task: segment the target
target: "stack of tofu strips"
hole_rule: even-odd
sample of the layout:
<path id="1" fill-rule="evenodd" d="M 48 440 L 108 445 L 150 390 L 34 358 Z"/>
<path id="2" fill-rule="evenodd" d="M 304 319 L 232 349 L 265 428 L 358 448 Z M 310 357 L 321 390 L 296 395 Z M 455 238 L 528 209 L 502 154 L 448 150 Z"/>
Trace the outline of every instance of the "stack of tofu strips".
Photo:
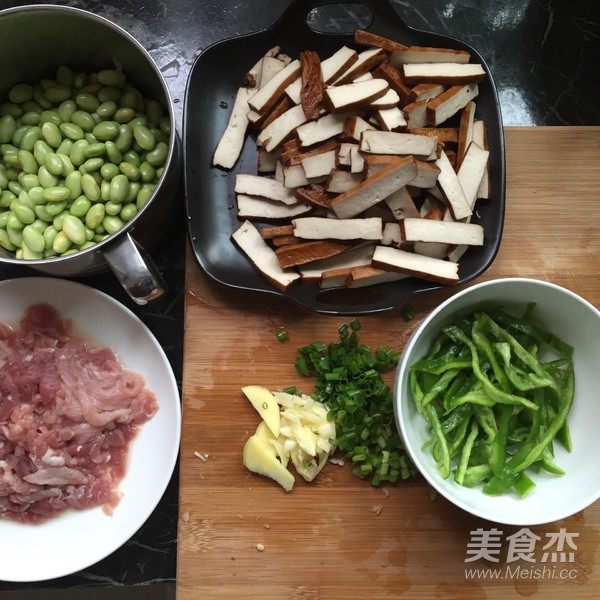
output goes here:
<path id="1" fill-rule="evenodd" d="M 451 285 L 459 281 L 459 259 L 470 246 L 484 245 L 483 226 L 471 222 L 477 199 L 489 199 L 488 156 L 485 122 L 476 117 L 476 98 L 486 73 L 481 64 L 472 63 L 469 51 L 408 46 L 360 29 L 353 34 L 357 50 L 344 46 L 324 59 L 312 50 L 303 51 L 295 59 L 281 52 L 280 46 L 271 49 L 249 70 L 236 96 L 228 124 L 214 153 L 213 166 L 232 170 L 250 134 L 258 147 L 258 165 L 255 173 L 236 173 L 235 192 L 240 226 L 231 237 L 265 278 L 283 292 L 295 283 L 316 283 L 323 288 L 344 287 L 353 288 L 414 277 Z"/>

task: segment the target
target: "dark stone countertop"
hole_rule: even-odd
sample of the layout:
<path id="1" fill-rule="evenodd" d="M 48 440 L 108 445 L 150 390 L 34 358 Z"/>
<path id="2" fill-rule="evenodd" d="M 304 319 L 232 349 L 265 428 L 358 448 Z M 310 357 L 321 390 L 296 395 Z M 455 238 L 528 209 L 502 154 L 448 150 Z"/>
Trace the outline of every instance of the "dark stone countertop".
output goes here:
<path id="1" fill-rule="evenodd" d="M 478 50 L 491 68 L 499 94 L 504 124 L 508 126 L 555 126 L 600 125 L 598 65 L 600 61 L 600 4 L 595 2 L 546 0 L 424 0 L 417 3 L 400 0 L 392 0 L 392 4 L 405 23 L 415 28 L 462 38 Z M 179 128 L 181 132 L 186 83 L 195 58 L 202 49 L 219 40 L 268 28 L 286 8 L 289 0 L 270 0 L 266 2 L 215 0 L 110 0 L 103 2 L 92 0 L 55 1 L 51 3 L 83 8 L 107 18 L 127 30 L 148 50 L 162 71 L 175 101 Z M 138 532 L 122 547 L 104 560 L 76 574 L 51 581 L 22 584 L 0 582 L 0 598 L 78 598 L 85 586 L 86 598 L 175 598 L 178 475 L 176 471 L 164 496 L 155 511 Z M 165 276 L 170 289 L 169 293 L 145 307 L 134 306 L 110 273 L 79 279 L 84 283 L 108 292 L 138 314 L 159 340 L 172 364 L 177 380 L 181 383 L 184 297 L 184 262 L 186 235 L 183 194 L 180 189 L 180 214 L 166 244 L 152 251 L 153 258 Z M 363 13 L 352 4 L 346 4 L 342 21 L 353 25 Z M 34 3 L 0 0 L 0 9 Z M 25 273 L 2 271 L 1 278 Z M 324 11 L 322 19 L 327 22 L 329 13 Z"/>

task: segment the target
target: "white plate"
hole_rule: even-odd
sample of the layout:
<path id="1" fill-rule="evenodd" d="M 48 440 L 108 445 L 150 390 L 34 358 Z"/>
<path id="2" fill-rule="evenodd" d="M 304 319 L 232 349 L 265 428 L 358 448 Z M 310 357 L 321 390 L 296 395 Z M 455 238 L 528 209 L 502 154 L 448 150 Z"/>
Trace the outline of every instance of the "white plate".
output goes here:
<path id="1" fill-rule="evenodd" d="M 170 365 L 162 349 L 150 331 L 134 313 L 102 292 L 72 281 L 43 277 L 34 277 L 0 281 L 0 320 L 11 323 L 17 322 L 28 305 L 45 302 L 55 307 L 63 317 L 71 318 L 83 333 L 112 348 L 125 366 L 143 374 L 147 385 L 158 397 L 159 409 L 152 419 L 143 425 L 130 446 L 128 468 L 119 488 L 124 495 L 110 517 L 99 507 L 79 511 L 70 510 L 38 525 L 21 524 L 0 518 L 0 580 L 19 582 L 48 580 L 74 573 L 103 559 L 124 544 L 143 524 L 158 504 L 172 476 L 179 450 L 181 422 L 181 405 L 177 385 Z"/>

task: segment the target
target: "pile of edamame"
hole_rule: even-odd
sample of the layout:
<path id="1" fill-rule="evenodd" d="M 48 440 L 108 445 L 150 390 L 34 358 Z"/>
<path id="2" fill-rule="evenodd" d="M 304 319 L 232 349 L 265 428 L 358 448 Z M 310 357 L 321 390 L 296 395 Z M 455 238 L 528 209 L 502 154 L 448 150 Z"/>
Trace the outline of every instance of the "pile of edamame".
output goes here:
<path id="1" fill-rule="evenodd" d="M 68 255 L 90 247 L 116 232 L 135 216 L 150 197 L 163 172 L 169 149 L 170 120 L 157 100 L 145 98 L 139 90 L 129 82 L 122 69 L 112 68 L 90 73 L 76 72 L 66 66 L 60 66 L 53 77 L 34 84 L 18 83 L 9 90 L 7 99 L 0 107 L 0 246 L 22 260 L 35 260 Z"/>

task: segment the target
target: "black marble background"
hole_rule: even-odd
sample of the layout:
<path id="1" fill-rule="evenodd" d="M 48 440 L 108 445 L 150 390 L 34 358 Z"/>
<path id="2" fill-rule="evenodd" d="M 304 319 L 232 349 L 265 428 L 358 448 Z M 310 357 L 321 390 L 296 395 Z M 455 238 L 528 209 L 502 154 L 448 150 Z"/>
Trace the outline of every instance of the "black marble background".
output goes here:
<path id="1" fill-rule="evenodd" d="M 600 3 L 596 1 L 571 0 L 390 0 L 399 16 L 410 26 L 463 39 L 479 51 L 492 71 L 498 91 L 505 126 L 555 126 L 600 125 Z M 107 18 L 124 28 L 146 47 L 162 71 L 173 95 L 180 132 L 187 79 L 195 58 L 202 49 L 222 39 L 267 28 L 287 8 L 288 0 L 112 0 L 103 2 L 92 0 L 55 1 L 51 3 L 83 8 Z M 169 486 L 156 510 L 140 530 L 121 548 L 104 560 L 79 573 L 52 581 L 27 584 L 0 583 L 0 598 L 79 598 L 85 589 L 86 598 L 175 598 L 178 475 L 176 471 Z M 150 252 L 168 281 L 170 292 L 147 307 L 134 306 L 110 273 L 79 280 L 110 293 L 139 315 L 156 336 L 170 359 L 177 378 L 181 383 L 184 292 L 184 262 L 186 235 L 182 192 L 178 191 L 180 201 L 177 223 L 167 234 L 167 241 Z M 363 26 L 364 11 L 354 4 L 345 4 L 341 10 L 322 9 L 315 18 L 316 23 L 330 27 L 338 25 Z M 34 3 L 0 0 L 0 9 Z M 30 274 L 23 271 L 9 271 L 0 269 L 0 278 Z"/>

